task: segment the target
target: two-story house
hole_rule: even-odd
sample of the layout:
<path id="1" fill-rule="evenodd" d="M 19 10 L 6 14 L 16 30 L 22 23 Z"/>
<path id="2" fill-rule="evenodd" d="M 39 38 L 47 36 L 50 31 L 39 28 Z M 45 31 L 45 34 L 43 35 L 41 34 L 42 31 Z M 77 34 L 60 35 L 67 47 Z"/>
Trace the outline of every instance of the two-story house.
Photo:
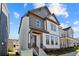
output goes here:
<path id="1" fill-rule="evenodd" d="M 6 5 L 7 4 L 1 3 L 0 4 L 0 55 L 4 55 L 2 56 L 7 55 L 8 51 L 7 49 L 7 45 L 9 34 L 9 25 L 10 27 L 9 18 L 9 14 L 8 9 Z"/>
<path id="2" fill-rule="evenodd" d="M 60 40 L 61 44 L 60 42 L 61 48 L 65 48 L 74 46 L 74 42 L 73 35 L 73 29 L 70 27 L 66 27 L 68 28 L 61 29 L 62 31 L 60 35 L 61 35 L 60 39 L 61 38 Z"/>
<path id="3" fill-rule="evenodd" d="M 38 50 L 42 49 L 59 49 L 60 48 L 60 44 L 59 40 L 60 42 L 59 37 L 59 22 L 54 14 L 51 14 L 48 8 L 46 6 L 44 7 L 38 8 L 30 11 L 22 17 L 21 16 L 21 20 L 19 28 L 19 36 L 21 48 L 22 52 L 24 50 L 28 50 L 30 48 L 34 48 L 35 50 L 40 49 Z M 40 51 L 42 52 L 44 50 Z"/>

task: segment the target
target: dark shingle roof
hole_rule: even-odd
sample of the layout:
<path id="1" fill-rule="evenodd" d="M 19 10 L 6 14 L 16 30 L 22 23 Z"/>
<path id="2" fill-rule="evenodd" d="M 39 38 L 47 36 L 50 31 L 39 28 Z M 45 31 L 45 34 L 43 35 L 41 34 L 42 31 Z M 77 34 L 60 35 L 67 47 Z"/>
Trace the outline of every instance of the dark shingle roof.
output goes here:
<path id="1" fill-rule="evenodd" d="M 68 28 L 64 28 L 63 30 L 68 30 L 72 27 L 66 27 Z"/>

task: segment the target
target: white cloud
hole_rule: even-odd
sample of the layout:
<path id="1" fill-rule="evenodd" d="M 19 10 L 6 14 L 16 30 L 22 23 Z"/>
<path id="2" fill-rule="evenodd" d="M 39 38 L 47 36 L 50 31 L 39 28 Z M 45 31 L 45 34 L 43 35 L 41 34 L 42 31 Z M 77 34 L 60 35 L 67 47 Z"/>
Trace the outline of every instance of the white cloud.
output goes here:
<path id="1" fill-rule="evenodd" d="M 46 5 L 44 4 L 46 3 L 35 3 L 33 4 L 34 8 L 38 8 Z"/>
<path id="2" fill-rule="evenodd" d="M 53 3 L 36 3 L 32 5 L 35 7 L 33 8 L 38 8 L 42 6 L 48 6 L 49 9 L 51 13 L 54 13 L 58 16 L 62 15 L 62 17 L 63 15 L 66 19 L 69 15 L 65 4 Z"/>
<path id="3" fill-rule="evenodd" d="M 79 33 L 77 32 L 74 33 L 74 38 L 79 38 Z"/>
<path id="4" fill-rule="evenodd" d="M 19 18 L 20 17 L 19 13 L 15 12 L 14 13 L 15 18 Z"/>
<path id="5" fill-rule="evenodd" d="M 72 27 L 74 31 L 75 32 L 79 32 L 79 26 L 74 26 L 76 27 Z"/>
<path id="6" fill-rule="evenodd" d="M 59 25 L 63 28 L 66 28 L 70 26 L 67 24 L 62 23 Z"/>
<path id="7" fill-rule="evenodd" d="M 66 5 L 57 3 L 52 3 L 54 4 L 49 4 L 48 6 L 52 14 L 53 13 L 54 13 L 58 16 L 62 15 L 63 17 L 64 15 L 66 19 L 69 15 L 67 11 Z"/>
<path id="8" fill-rule="evenodd" d="M 24 8 L 29 4 L 25 3 L 24 3 Z"/>
<path id="9" fill-rule="evenodd" d="M 74 25 L 79 25 L 79 21 L 78 20 L 74 22 Z"/>

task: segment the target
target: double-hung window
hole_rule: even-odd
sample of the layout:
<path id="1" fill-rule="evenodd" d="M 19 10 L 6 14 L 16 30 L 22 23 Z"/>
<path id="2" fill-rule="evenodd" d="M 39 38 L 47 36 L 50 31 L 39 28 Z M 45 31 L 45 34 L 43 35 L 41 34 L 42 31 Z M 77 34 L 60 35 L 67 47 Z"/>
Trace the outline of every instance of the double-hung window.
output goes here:
<path id="1" fill-rule="evenodd" d="M 35 22 L 35 26 L 36 28 L 40 28 L 41 26 L 41 21 L 40 20 L 36 20 Z"/>
<path id="2" fill-rule="evenodd" d="M 55 38 L 55 45 L 58 45 L 58 37 L 57 36 L 53 37 Z"/>
<path id="3" fill-rule="evenodd" d="M 52 31 L 56 31 L 56 26 L 55 25 L 51 23 L 51 29 Z"/>
<path id="4" fill-rule="evenodd" d="M 46 44 L 49 44 L 49 35 L 46 35 Z"/>
<path id="5" fill-rule="evenodd" d="M 51 43 L 53 46 L 54 42 L 54 36 L 51 36 Z"/>

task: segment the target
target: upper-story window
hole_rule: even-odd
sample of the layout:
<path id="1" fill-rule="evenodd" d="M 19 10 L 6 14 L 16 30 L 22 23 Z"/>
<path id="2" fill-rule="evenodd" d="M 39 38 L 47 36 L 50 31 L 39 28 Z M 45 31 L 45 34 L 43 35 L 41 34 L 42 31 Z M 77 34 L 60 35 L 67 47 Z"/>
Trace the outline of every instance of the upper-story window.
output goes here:
<path id="1" fill-rule="evenodd" d="M 53 24 L 51 24 L 51 29 L 52 31 L 56 31 L 56 26 Z"/>
<path id="2" fill-rule="evenodd" d="M 40 28 L 41 26 L 41 21 L 40 20 L 36 20 L 35 23 L 35 27 Z"/>

